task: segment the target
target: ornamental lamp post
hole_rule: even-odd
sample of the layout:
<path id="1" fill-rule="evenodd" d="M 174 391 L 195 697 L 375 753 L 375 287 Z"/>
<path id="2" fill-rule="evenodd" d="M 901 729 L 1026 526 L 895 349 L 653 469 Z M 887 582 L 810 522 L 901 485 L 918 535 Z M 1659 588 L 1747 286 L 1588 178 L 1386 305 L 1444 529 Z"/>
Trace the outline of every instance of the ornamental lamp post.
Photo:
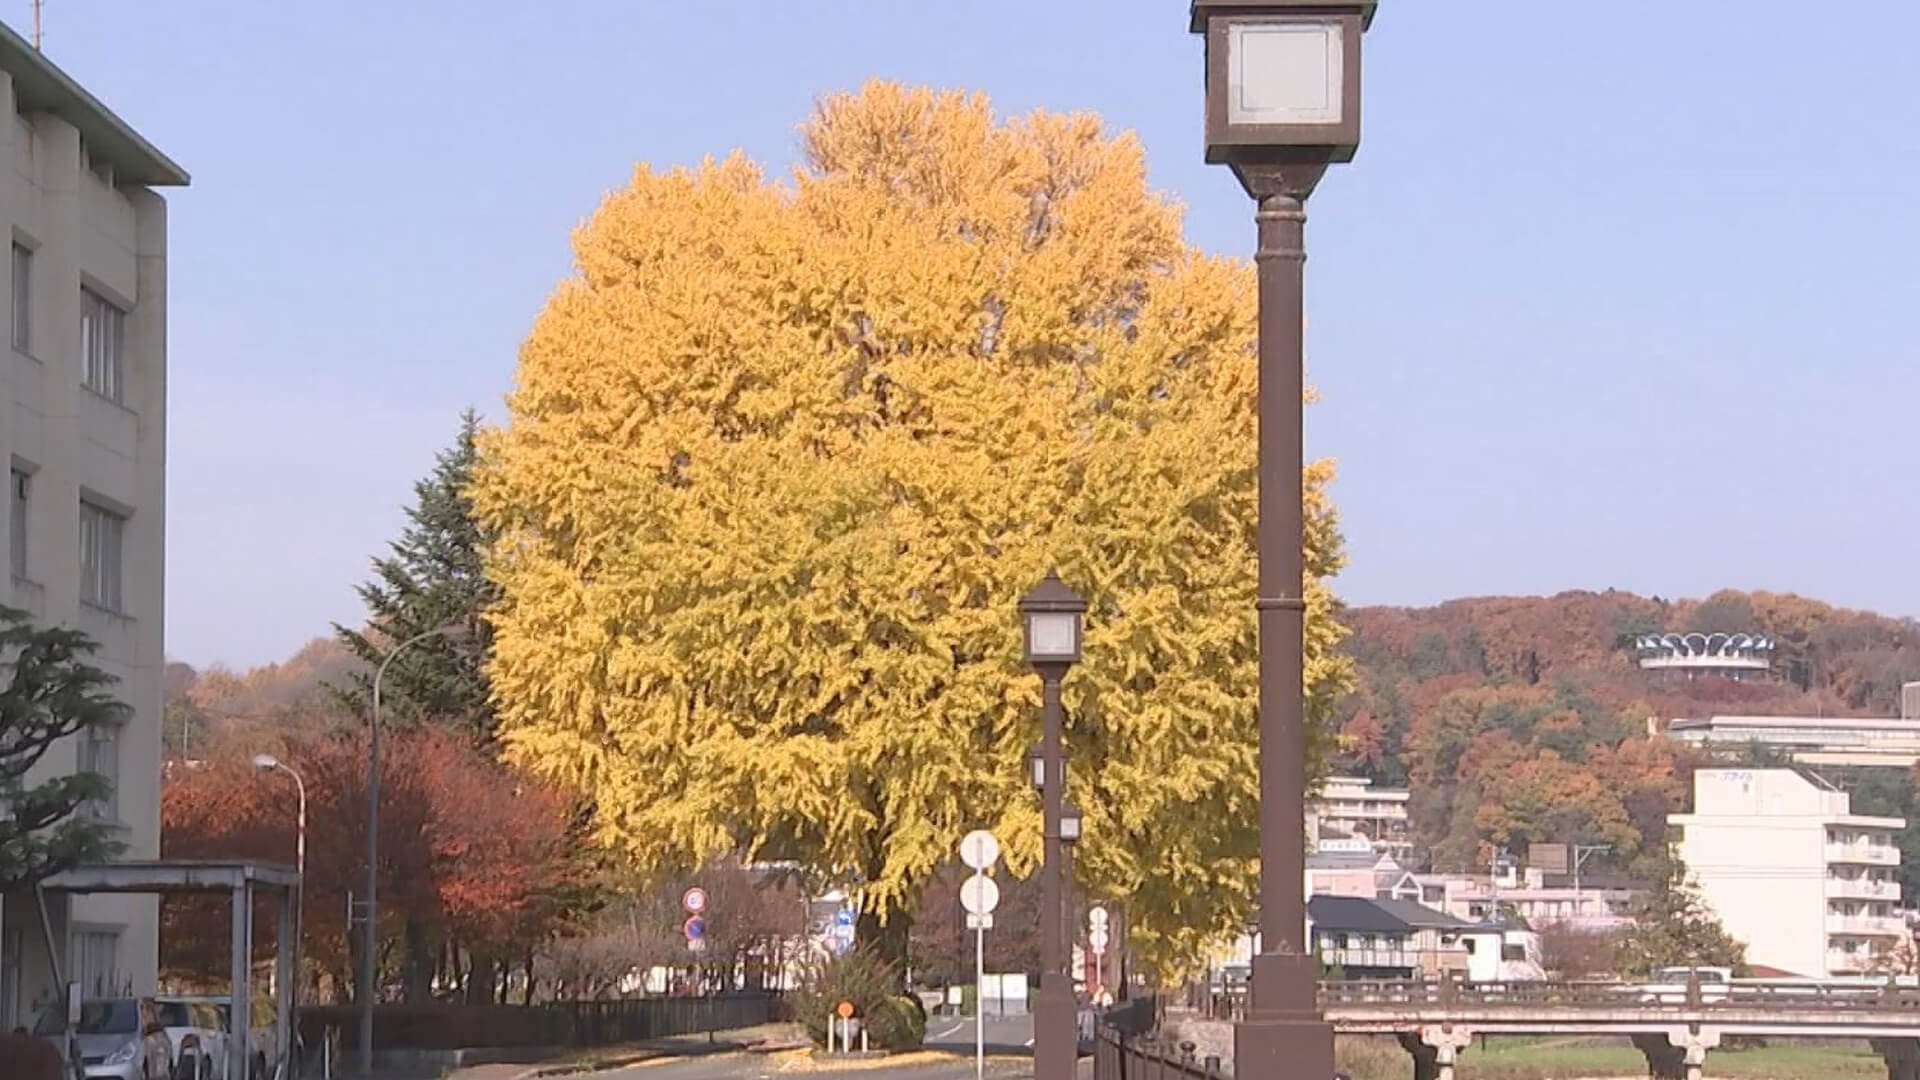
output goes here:
<path id="1" fill-rule="evenodd" d="M 1304 766 L 1302 433 L 1305 203 L 1329 164 L 1350 161 L 1360 141 L 1361 40 L 1375 13 L 1376 0 L 1192 0 L 1190 30 L 1205 37 L 1207 162 L 1228 165 L 1257 204 L 1258 366 L 1258 568 L 1261 952 L 1254 957 L 1250 1007 L 1235 1033 L 1235 1073 L 1247 1080 L 1333 1075 L 1332 1029 L 1318 1012 L 1315 963 L 1305 934 Z"/>
<path id="2" fill-rule="evenodd" d="M 1036 759 L 1029 761 L 1030 777 L 1039 784 L 1043 798 L 1043 849 L 1042 974 L 1035 1009 L 1035 1080 L 1075 1080 L 1078 1052 L 1076 1005 L 1069 972 L 1065 928 L 1064 831 L 1065 783 L 1049 782 L 1064 777 L 1063 716 L 1060 685 L 1069 668 L 1080 659 L 1085 602 L 1051 572 L 1018 603 L 1023 620 L 1024 657 L 1041 677 L 1043 686 L 1042 742 Z M 1077 813 L 1072 829 L 1078 837 L 1079 825 Z"/>

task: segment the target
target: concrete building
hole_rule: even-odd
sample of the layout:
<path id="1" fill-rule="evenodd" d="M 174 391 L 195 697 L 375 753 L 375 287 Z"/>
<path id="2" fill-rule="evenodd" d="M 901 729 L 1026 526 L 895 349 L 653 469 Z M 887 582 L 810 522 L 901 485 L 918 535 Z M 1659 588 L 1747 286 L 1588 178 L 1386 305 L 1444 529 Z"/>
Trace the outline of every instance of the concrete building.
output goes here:
<path id="1" fill-rule="evenodd" d="M 1307 891 L 1309 896 L 1326 895 L 1362 898 L 1419 899 L 1419 891 L 1412 875 L 1389 855 L 1365 851 L 1330 851 L 1324 850 L 1308 854 L 1306 861 Z"/>
<path id="2" fill-rule="evenodd" d="M 1376 850 L 1403 856 L 1411 847 L 1408 823 L 1409 790 L 1374 788 L 1370 779 L 1356 777 L 1329 777 L 1308 808 L 1309 836 L 1328 836 L 1365 837 Z"/>
<path id="3" fill-rule="evenodd" d="M 1796 762 L 1813 766 L 1873 766 L 1910 768 L 1920 761 L 1920 682 L 1903 687 L 1901 716 L 1896 718 L 1852 718 L 1773 716 L 1715 716 L 1703 719 L 1674 719 L 1667 724 L 1667 736 L 1696 745 L 1736 748 L 1755 743 L 1790 753 Z"/>
<path id="4" fill-rule="evenodd" d="M 1610 875 L 1588 874 L 1577 880 L 1571 875 L 1547 873 L 1538 868 L 1528 867 L 1493 876 L 1443 875 L 1416 875 L 1420 902 L 1460 918 L 1476 921 L 1490 920 L 1505 912 L 1517 915 L 1535 928 L 1558 923 L 1581 931 L 1602 932 L 1616 930 L 1629 923 L 1636 905 L 1644 899 L 1649 888 L 1645 883 Z"/>
<path id="5" fill-rule="evenodd" d="M 1853 815 L 1848 795 L 1808 771 L 1784 769 L 1702 769 L 1695 774 L 1694 813 L 1670 816 L 1669 823 L 1680 830 L 1679 854 L 1729 934 L 1746 944 L 1749 963 L 1813 978 L 1864 972 L 1906 933 L 1904 921 L 1894 913 L 1902 896 L 1895 877 L 1902 858 L 1894 836 L 1906 823 L 1901 819 Z"/>
<path id="6" fill-rule="evenodd" d="M 130 860 L 158 857 L 165 486 L 167 225 L 165 202 L 154 189 L 188 182 L 183 171 L 10 29 L 0 28 L 0 214 L 10 226 L 9 355 L 0 367 L 0 455 L 10 463 L 4 522 L 10 538 L 10 574 L 0 600 L 30 613 L 39 624 L 75 626 L 99 642 L 95 663 L 120 681 L 114 693 L 133 709 L 124 727 L 85 733 L 50 751 L 28 783 L 84 769 L 104 774 L 116 784 L 113 797 L 87 811 L 114 826 Z M 52 929 L 65 975 L 91 993 L 154 990 L 157 961 L 157 900 L 146 896 L 49 895 Z M 32 896 L 14 895 L 0 904 L 0 1023 L 10 1030 L 58 995 Z"/>

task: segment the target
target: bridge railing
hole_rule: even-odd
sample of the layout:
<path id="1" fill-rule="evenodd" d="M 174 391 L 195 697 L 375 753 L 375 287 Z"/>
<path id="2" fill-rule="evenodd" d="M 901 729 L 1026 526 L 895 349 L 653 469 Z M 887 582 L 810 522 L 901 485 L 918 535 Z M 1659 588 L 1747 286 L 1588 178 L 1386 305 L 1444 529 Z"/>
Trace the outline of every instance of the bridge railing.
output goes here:
<path id="1" fill-rule="evenodd" d="M 1622 982 L 1535 982 L 1485 983 L 1403 980 L 1349 980 L 1322 983 L 1319 1000 L 1323 1009 L 1398 1006 L 1440 1009 L 1466 1007 L 1663 1007 L 1707 1009 L 1840 1008 L 1909 1012 L 1920 1011 L 1920 988 L 1896 986 L 1746 983 L 1697 985 L 1649 984 Z"/>

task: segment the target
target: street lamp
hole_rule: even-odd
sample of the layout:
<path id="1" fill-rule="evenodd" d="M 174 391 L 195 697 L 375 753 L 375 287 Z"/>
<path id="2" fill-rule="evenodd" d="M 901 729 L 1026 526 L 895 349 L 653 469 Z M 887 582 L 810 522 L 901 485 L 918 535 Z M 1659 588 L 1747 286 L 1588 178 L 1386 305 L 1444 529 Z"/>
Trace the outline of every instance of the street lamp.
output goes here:
<path id="1" fill-rule="evenodd" d="M 1047 782 L 1064 776 L 1063 717 L 1060 686 L 1069 668 L 1080 659 L 1083 619 L 1087 604 L 1051 572 L 1018 603 L 1023 620 L 1024 657 L 1041 677 L 1043 686 L 1042 744 L 1031 774 L 1043 795 L 1043 867 L 1042 976 L 1035 1009 L 1035 1080 L 1073 1080 L 1077 1070 L 1078 1046 L 1075 1001 L 1067 965 L 1065 918 L 1065 783 Z M 1073 824 L 1074 839 L 1079 835 L 1077 812 Z"/>
<path id="2" fill-rule="evenodd" d="M 378 841 L 380 768 L 379 763 L 381 691 L 384 674 L 395 659 L 415 644 L 437 636 L 458 640 L 467 635 L 466 625 L 458 623 L 447 623 L 403 640 L 389 652 L 377 669 L 372 683 L 369 752 L 369 814 L 367 848 L 367 873 L 364 904 L 358 1033 L 361 1071 L 369 1077 L 373 1074 L 373 1009 L 376 989 Z"/>
<path id="3" fill-rule="evenodd" d="M 1332 1076 L 1332 1028 L 1321 1018 L 1316 999 L 1316 967 L 1306 942 L 1304 878 L 1303 558 L 1302 453 L 1304 204 L 1330 163 L 1350 161 L 1360 141 L 1361 36 L 1373 19 L 1376 0 L 1192 0 L 1190 30 L 1205 36 L 1207 161 L 1228 165 L 1257 204 L 1258 364 L 1258 590 L 1262 952 L 1253 959 L 1252 1001 L 1235 1032 L 1236 1073 L 1249 1078 Z"/>
<path id="4" fill-rule="evenodd" d="M 306 864 L 307 796 L 303 780 L 299 773 L 270 753 L 257 753 L 252 760 L 254 767 L 261 772 L 283 771 L 292 778 L 296 786 L 297 800 L 296 866 L 298 881 L 296 885 L 292 960 L 293 980 L 289 988 L 290 1014 L 296 1016 L 299 1000 L 300 983 L 303 976 L 303 935 L 304 889 Z M 282 1039 L 291 1039 L 293 1031 L 281 1032 Z M 288 943 L 282 942 L 279 946 L 284 950 Z"/>

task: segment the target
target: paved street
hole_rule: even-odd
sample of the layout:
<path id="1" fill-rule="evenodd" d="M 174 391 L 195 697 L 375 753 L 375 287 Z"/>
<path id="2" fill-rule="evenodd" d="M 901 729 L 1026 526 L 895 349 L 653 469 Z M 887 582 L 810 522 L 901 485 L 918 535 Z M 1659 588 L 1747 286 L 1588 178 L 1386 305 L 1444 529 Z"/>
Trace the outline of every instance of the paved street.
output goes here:
<path id="1" fill-rule="evenodd" d="M 989 1015 L 986 1019 L 985 1040 L 988 1053 L 1017 1054 L 1030 1054 L 1033 1035 L 1032 1020 L 1030 1015 L 999 1017 Z M 975 1044 L 975 1023 L 971 1018 L 935 1016 L 928 1019 L 927 1042 L 928 1047 L 971 1053 Z"/>
<path id="2" fill-rule="evenodd" d="M 967 1080 L 975 1074 L 971 1057 L 941 1053 L 911 1054 L 894 1061 L 884 1059 L 855 1062 L 840 1066 L 814 1060 L 803 1054 L 767 1055 L 741 1053 L 650 1063 L 594 1074 L 595 1080 L 784 1080 L 833 1080 L 859 1078 L 894 1080 Z M 994 1080 L 1022 1080 L 1033 1075 L 1029 1057 L 990 1056 L 986 1064 L 987 1075 Z"/>

